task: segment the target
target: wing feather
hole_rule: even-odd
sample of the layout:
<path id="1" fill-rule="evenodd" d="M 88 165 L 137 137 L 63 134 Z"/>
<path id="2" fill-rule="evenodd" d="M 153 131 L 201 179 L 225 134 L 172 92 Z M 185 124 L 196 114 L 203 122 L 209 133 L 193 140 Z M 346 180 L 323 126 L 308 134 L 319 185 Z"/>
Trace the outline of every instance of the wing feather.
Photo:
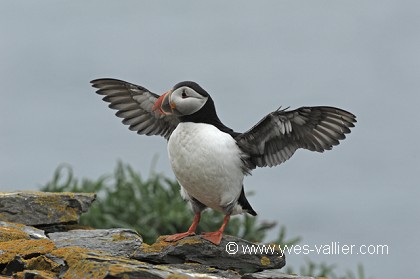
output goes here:
<path id="1" fill-rule="evenodd" d="M 122 123 L 129 126 L 130 130 L 135 131 L 139 134 L 150 135 L 160 135 L 168 139 L 171 134 L 180 121 L 174 116 L 161 116 L 152 111 L 152 108 L 154 104 L 159 97 L 159 95 L 153 93 L 143 87 L 120 80 L 106 78 L 104 79 L 98 79 L 91 81 L 93 87 L 97 89 L 96 93 L 105 96 L 101 99 L 109 104 L 109 108 L 117 110 L 116 115 L 118 117 L 123 118 Z"/>
<path id="2" fill-rule="evenodd" d="M 249 155 L 249 164 L 250 168 L 270 166 L 271 167 L 283 163 L 291 157 L 297 149 L 301 148 L 319 152 L 332 149 L 336 145 L 340 143 L 350 131 L 356 121 L 356 117 L 351 113 L 338 108 L 321 106 L 322 107 L 302 107 L 295 110 L 279 109 L 269 114 L 248 131 L 237 136 L 236 139 L 240 148 Z"/>

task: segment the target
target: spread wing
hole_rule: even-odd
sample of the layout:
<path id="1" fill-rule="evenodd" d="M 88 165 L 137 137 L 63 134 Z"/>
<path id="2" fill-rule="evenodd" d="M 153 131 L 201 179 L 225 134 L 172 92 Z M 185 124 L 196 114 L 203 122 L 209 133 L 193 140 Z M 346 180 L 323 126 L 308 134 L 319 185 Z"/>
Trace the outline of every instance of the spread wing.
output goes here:
<path id="1" fill-rule="evenodd" d="M 289 111 L 279 109 L 267 115 L 261 121 L 248 131 L 236 137 L 239 147 L 250 156 L 248 164 L 248 168 L 262 167 L 269 166 L 270 167 L 281 164 L 290 158 L 299 147 L 313 151 L 321 152 L 332 149 L 332 147 L 339 144 L 339 141 L 345 139 L 345 134 L 350 133 L 350 129 L 356 121 L 356 117 L 351 113 L 341 109 L 330 107 L 321 106 L 319 107 L 302 107 L 298 109 Z"/>
<path id="2" fill-rule="evenodd" d="M 115 115 L 123 119 L 123 124 L 128 125 L 130 130 L 135 131 L 139 134 L 152 135 L 160 135 L 168 139 L 172 132 L 180 121 L 175 116 L 163 115 L 162 116 L 152 111 L 152 108 L 159 96 L 140 86 L 116 79 L 106 79 L 98 79 L 91 81 L 93 87 L 99 89 L 95 92 L 100 95 L 104 95 L 103 100 L 109 103 L 109 108 L 118 110 Z"/>

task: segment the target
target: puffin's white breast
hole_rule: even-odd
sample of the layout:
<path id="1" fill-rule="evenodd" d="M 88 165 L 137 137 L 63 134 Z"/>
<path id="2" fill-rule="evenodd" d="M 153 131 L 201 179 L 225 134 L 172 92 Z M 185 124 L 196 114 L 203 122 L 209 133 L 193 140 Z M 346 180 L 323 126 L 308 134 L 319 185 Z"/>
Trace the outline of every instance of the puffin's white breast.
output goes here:
<path id="1" fill-rule="evenodd" d="M 225 206 L 237 200 L 240 194 L 244 175 L 242 169 L 241 152 L 235 141 L 229 134 L 222 132 L 212 125 L 200 123 L 180 123 L 170 136 L 168 144 L 168 151 L 173 171 L 179 182 L 188 194 L 207 206 L 221 212 Z"/>

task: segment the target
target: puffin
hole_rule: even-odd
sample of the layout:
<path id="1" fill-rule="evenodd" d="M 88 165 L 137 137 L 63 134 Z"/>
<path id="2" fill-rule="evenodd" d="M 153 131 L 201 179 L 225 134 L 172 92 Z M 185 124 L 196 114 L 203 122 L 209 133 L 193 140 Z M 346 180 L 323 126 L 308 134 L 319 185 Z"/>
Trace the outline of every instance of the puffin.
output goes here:
<path id="1" fill-rule="evenodd" d="M 103 101 L 108 102 L 111 109 L 117 110 L 116 114 L 129 129 L 141 135 L 155 135 L 164 137 L 167 141 L 167 148 L 171 167 L 180 186 L 180 193 L 184 200 L 190 203 L 194 216 L 192 224 L 187 231 L 167 236 L 165 240 L 171 242 L 195 235 L 203 209 L 210 208 L 225 214 L 221 227 L 215 232 L 203 232 L 200 236 L 216 245 L 220 244 L 224 230 L 232 215 L 247 213 L 256 217 L 257 214 L 250 204 L 246 197 L 243 184 L 244 177 L 258 167 L 273 167 L 281 164 L 292 157 L 296 150 L 301 149 L 319 152 L 332 149 L 344 139 L 356 122 L 356 115 L 339 108 L 327 106 L 306 106 L 292 110 L 279 108 L 268 114 L 246 132 L 237 132 L 223 124 L 217 115 L 214 102 L 208 92 L 195 82 L 191 81 L 180 82 L 160 96 L 141 86 L 113 78 L 102 78 L 91 81 L 92 86 L 97 89 L 96 93 L 103 96 Z"/>

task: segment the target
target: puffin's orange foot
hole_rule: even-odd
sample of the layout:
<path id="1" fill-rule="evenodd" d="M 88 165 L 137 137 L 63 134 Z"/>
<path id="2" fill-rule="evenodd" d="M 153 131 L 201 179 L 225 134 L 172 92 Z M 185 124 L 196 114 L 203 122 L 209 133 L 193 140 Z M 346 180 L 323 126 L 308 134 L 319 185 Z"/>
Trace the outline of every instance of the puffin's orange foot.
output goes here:
<path id="1" fill-rule="evenodd" d="M 202 233 L 201 236 L 202 238 L 211 242 L 216 245 L 219 245 L 221 243 L 222 237 L 222 232 L 218 231 L 214 231 L 216 232 L 210 232 Z"/>
<path id="2" fill-rule="evenodd" d="M 166 241 L 170 242 L 177 241 L 186 237 L 190 236 L 194 236 L 195 234 L 196 233 L 192 232 L 186 231 L 188 232 L 181 233 L 170 235 L 165 238 L 165 242 Z"/>

